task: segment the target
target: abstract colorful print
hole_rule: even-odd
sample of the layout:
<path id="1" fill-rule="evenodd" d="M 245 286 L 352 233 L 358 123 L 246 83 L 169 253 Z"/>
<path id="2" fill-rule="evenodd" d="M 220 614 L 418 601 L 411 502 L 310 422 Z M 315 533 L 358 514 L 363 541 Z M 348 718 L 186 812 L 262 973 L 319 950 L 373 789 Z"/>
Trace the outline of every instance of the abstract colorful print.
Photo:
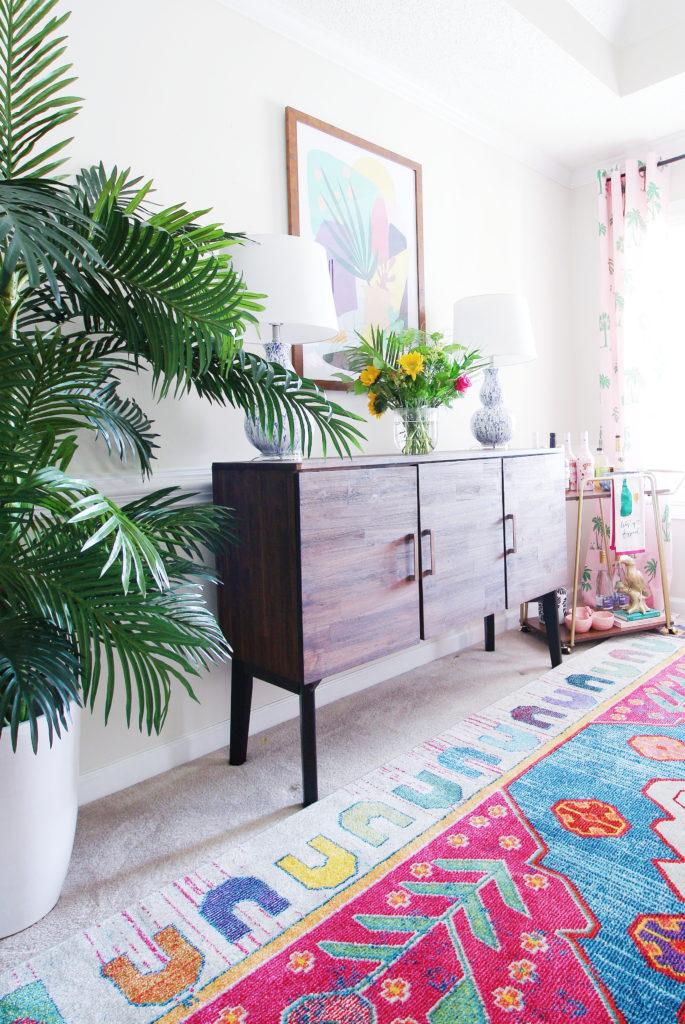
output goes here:
<path id="1" fill-rule="evenodd" d="M 685 646 L 676 638 L 642 634 L 605 643 L 527 685 L 524 689 L 323 801 L 115 918 L 5 976 L 0 987 L 0 1024 L 84 1024 L 97 1000 L 99 1022 L 177 1024 L 515 1024 L 685 1021 Z"/>

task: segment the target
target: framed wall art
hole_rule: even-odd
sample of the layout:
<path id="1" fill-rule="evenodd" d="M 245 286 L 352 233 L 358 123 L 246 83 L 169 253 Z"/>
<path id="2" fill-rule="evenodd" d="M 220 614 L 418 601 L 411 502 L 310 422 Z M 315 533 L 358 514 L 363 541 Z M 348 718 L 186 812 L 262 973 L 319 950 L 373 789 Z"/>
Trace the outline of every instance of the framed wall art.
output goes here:
<path id="1" fill-rule="evenodd" d="M 344 367 L 343 349 L 355 343 L 355 333 L 371 326 L 425 328 L 423 281 L 422 190 L 421 165 L 289 107 L 286 111 L 286 129 L 289 233 L 310 237 L 321 243 L 327 251 L 340 333 L 333 342 L 293 347 L 293 362 L 298 372 L 330 390 L 347 387 L 332 376 Z"/>

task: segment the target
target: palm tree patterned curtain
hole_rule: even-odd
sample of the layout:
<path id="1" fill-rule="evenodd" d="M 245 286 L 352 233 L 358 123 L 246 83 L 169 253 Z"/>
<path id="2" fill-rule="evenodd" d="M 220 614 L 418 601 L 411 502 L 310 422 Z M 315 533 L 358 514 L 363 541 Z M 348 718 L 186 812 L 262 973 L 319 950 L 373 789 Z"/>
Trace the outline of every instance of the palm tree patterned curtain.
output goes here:
<path id="1" fill-rule="evenodd" d="M 611 463 L 617 434 L 621 438 L 628 468 L 656 468 L 654 440 L 661 426 L 658 405 L 662 391 L 662 375 L 668 372 L 668 357 L 658 349 L 668 341 L 661 319 L 666 306 L 662 294 L 668 280 L 663 268 L 667 253 L 665 241 L 667 226 L 668 167 L 658 167 L 656 154 L 649 154 L 646 161 L 627 160 L 624 167 L 598 171 L 600 264 L 599 369 L 600 420 L 606 452 Z M 652 592 L 648 603 L 654 607 L 664 608 L 653 517 L 650 507 L 647 517 L 646 551 L 634 557 Z M 596 575 L 602 541 L 602 521 L 595 507 L 581 583 L 581 596 L 586 603 L 594 604 Z M 660 509 L 668 574 L 671 566 L 670 509 L 665 501 Z M 611 530 L 607 503 L 604 528 Z"/>
<path id="2" fill-rule="evenodd" d="M 644 435 L 650 396 L 658 382 L 649 376 L 659 372 L 664 361 L 655 359 L 652 354 L 659 341 L 659 320 L 667 219 L 668 167 L 658 167 L 656 154 L 649 154 L 646 163 L 634 159 L 626 161 L 625 167 L 599 172 L 600 311 L 599 316 L 600 356 L 599 378 L 601 423 L 605 445 L 611 458 L 615 435 L 621 435 L 628 466 L 645 466 L 644 455 L 648 453 Z"/>

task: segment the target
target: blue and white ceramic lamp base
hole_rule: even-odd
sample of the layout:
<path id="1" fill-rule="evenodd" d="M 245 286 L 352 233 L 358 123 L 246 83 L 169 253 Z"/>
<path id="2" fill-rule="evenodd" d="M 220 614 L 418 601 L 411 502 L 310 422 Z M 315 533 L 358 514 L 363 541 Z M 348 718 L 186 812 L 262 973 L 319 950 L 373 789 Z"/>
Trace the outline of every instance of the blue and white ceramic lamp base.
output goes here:
<path id="1" fill-rule="evenodd" d="M 474 436 L 479 443 L 485 447 L 496 447 L 508 445 L 513 435 L 513 421 L 502 402 L 502 394 L 499 382 L 497 367 L 487 367 L 484 371 L 484 381 L 479 395 L 483 406 L 473 414 L 471 421 L 471 429 Z"/>
<path id="2" fill-rule="evenodd" d="M 270 434 L 263 431 L 258 421 L 246 416 L 244 426 L 246 435 L 251 443 L 259 450 L 261 458 L 274 459 L 297 458 L 302 456 L 301 432 L 297 423 L 292 437 L 287 425 L 280 432 L 276 425 Z M 290 357 L 290 346 L 284 344 L 279 340 L 274 340 L 265 344 L 265 353 L 267 361 L 279 364 L 289 371 L 295 372 Z"/>

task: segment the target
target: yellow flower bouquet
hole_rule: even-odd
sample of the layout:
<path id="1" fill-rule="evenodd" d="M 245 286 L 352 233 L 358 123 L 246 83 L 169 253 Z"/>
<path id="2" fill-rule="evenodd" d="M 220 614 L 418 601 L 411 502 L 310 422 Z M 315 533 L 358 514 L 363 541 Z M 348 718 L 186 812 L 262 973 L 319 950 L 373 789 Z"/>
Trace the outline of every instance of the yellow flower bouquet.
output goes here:
<path id="1" fill-rule="evenodd" d="M 368 340 L 358 333 L 359 344 L 345 350 L 347 365 L 354 376 L 337 372 L 336 377 L 351 385 L 355 394 L 367 394 L 369 412 L 378 418 L 388 410 L 396 410 L 402 419 L 401 447 L 404 454 L 427 454 L 435 447 L 435 430 L 431 431 L 429 410 L 446 405 L 463 396 L 473 382 L 467 372 L 474 373 L 486 364 L 477 349 L 470 350 L 459 344 L 443 345 L 443 334 L 410 329 L 399 331 L 371 327 Z"/>

